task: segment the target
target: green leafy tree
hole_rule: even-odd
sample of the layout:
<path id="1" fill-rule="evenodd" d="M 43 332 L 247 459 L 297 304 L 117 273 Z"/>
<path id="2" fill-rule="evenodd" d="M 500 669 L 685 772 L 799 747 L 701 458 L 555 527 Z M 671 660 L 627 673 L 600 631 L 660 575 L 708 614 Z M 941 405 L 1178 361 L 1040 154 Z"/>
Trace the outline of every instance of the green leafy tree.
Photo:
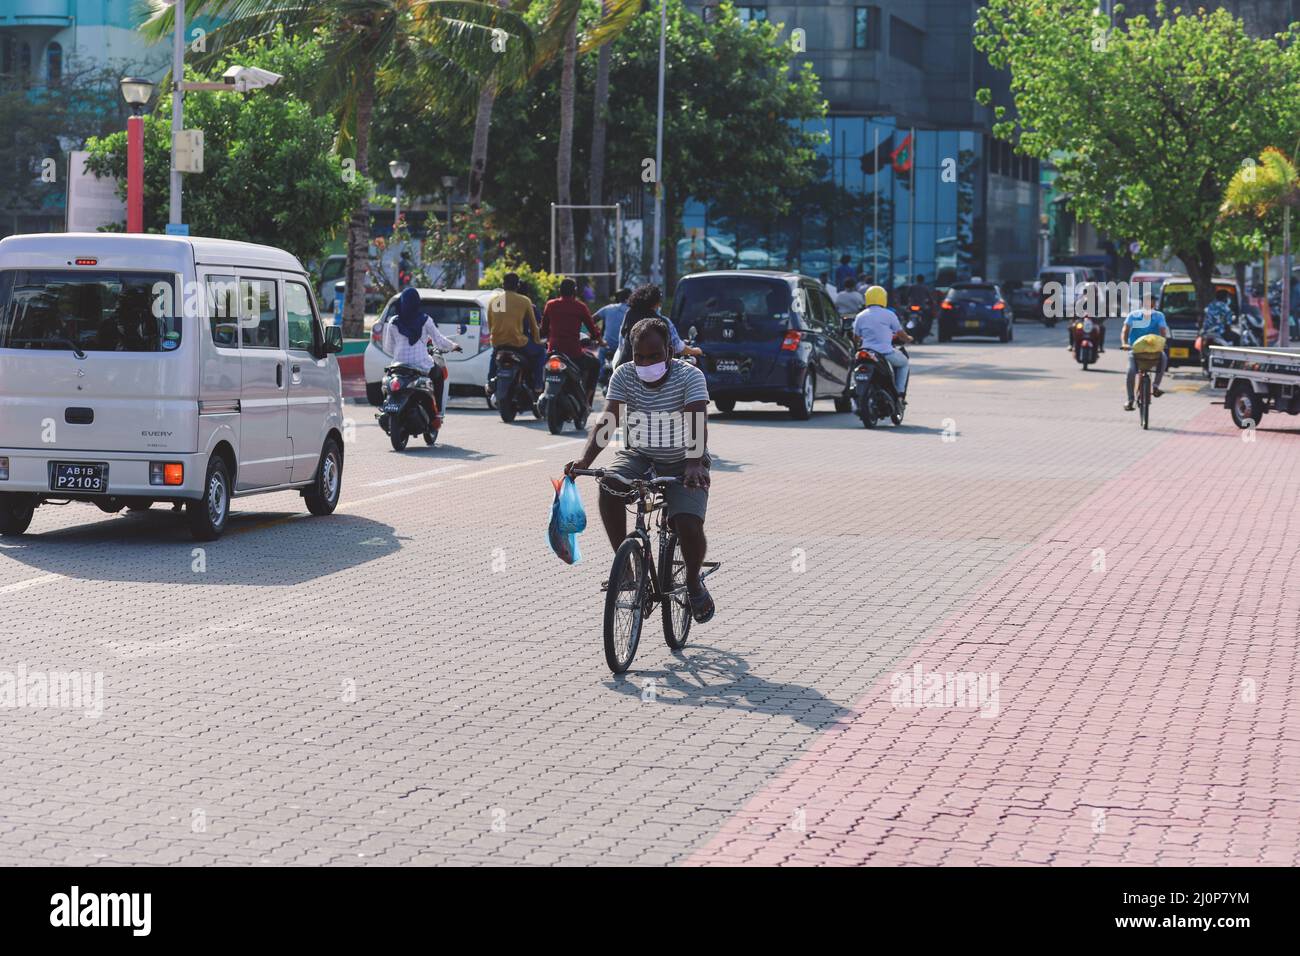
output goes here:
<path id="1" fill-rule="evenodd" d="M 825 104 L 810 65 L 791 70 L 791 50 L 780 25 L 757 22 L 743 25 L 726 5 L 715 22 L 707 23 L 676 0 L 669 0 L 668 15 L 663 184 L 665 195 L 664 259 L 672 271 L 682 208 L 690 197 L 713 205 L 724 215 L 764 217 L 789 213 L 793 195 L 812 180 L 819 134 L 802 131 L 797 122 L 825 116 Z M 551 62 L 538 73 L 527 90 L 505 93 L 498 99 L 493 136 L 510 145 L 497 150 L 486 174 L 485 195 L 493 197 L 498 228 L 530 263 L 549 261 L 550 204 L 556 193 L 537 173 L 554 159 L 561 106 L 559 65 Z M 659 23 L 658 6 L 651 4 L 610 44 L 608 126 L 618 132 L 607 141 L 603 192 L 609 201 L 648 189 L 646 159 L 654 157 Z M 599 58 L 580 57 L 574 118 L 573 177 L 580 180 L 589 173 L 594 80 Z"/>
<path id="2" fill-rule="evenodd" d="M 304 261 L 319 256 L 331 238 L 342 229 L 354 204 L 369 193 L 368 184 L 349 175 L 332 148 L 336 132 L 328 116 L 314 116 L 307 103 L 286 94 L 267 95 L 260 93 L 246 96 L 230 93 L 187 93 L 187 125 L 205 131 L 204 173 L 186 175 L 186 216 L 195 234 L 263 243 L 286 249 Z M 162 96 L 153 113 L 145 118 L 145 226 L 148 231 L 163 232 L 167 223 L 170 161 L 170 94 Z M 320 49 L 280 40 L 240 52 L 240 63 L 285 71 L 290 77 L 310 73 Z M 120 131 L 88 142 L 88 169 L 100 176 L 111 176 L 119 180 L 119 193 L 125 196 L 126 134 Z M 186 71 L 190 80 L 214 79 L 228 64 L 220 59 L 209 75 Z"/>
<path id="3" fill-rule="evenodd" d="M 1203 308 L 1210 302 L 1217 258 L 1214 242 L 1224 188 L 1242 162 L 1296 127 L 1300 114 L 1300 73 L 1295 32 L 1261 40 L 1248 35 L 1241 21 L 1223 9 L 1186 14 L 1157 3 L 1155 22 L 1139 15 L 1114 28 L 1091 0 L 989 0 L 977 14 L 975 43 L 994 67 L 1010 69 L 1016 116 L 997 108 L 995 134 L 1016 144 L 1019 151 L 1044 160 L 1059 149 L 1060 186 L 1075 213 L 1109 235 L 1135 238 L 1148 253 L 1168 248 L 1184 263 Z M 979 100 L 987 105 L 992 96 L 987 89 L 979 91 Z"/>
<path id="4" fill-rule="evenodd" d="M 532 62 L 534 45 L 526 23 L 517 13 L 475 0 L 319 0 L 310 4 L 297 0 L 189 0 L 187 12 L 208 14 L 220 23 L 208 36 L 214 52 L 281 30 L 293 40 L 318 37 L 326 53 L 317 88 L 319 100 L 336 106 L 359 180 L 364 181 L 369 173 L 371 127 L 376 98 L 404 80 L 423 83 L 427 102 L 450 109 L 476 98 L 484 76 L 494 74 L 507 79 L 523 73 Z M 349 335 L 361 334 L 364 318 L 364 274 L 368 258 L 370 222 L 367 196 L 357 198 L 348 226 L 344 326 Z M 159 38 L 168 35 L 173 25 L 172 7 L 164 0 L 148 0 L 154 12 L 142 29 Z"/>

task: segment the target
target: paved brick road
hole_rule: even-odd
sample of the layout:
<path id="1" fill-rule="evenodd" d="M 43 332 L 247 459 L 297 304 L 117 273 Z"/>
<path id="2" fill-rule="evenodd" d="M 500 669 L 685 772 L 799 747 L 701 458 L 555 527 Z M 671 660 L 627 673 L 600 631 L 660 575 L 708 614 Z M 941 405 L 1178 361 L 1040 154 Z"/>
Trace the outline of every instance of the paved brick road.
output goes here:
<path id="1" fill-rule="evenodd" d="M 244 499 L 227 538 L 197 551 L 171 513 L 107 517 L 84 505 L 39 510 L 30 536 L 0 546 L 0 672 L 103 672 L 103 716 L 57 707 L 0 708 L 0 862 L 89 863 L 775 862 L 1147 862 L 1296 862 L 1296 604 L 1283 587 L 1295 570 L 1295 500 L 1286 485 L 1300 460 L 1300 420 L 1270 418 L 1247 445 L 1189 376 L 1156 404 L 1150 433 L 1123 412 L 1119 352 L 1082 374 L 1062 347 L 1063 333 L 1019 325 L 1015 345 L 965 342 L 916 348 L 916 389 L 907 427 L 870 432 L 826 407 L 805 425 L 759 407 L 710 422 L 717 463 L 710 525 L 719 616 L 674 657 L 649 627 L 628 677 L 610 679 L 599 646 L 600 593 L 609 553 L 595 529 L 583 536 L 584 562 L 570 569 L 551 555 L 545 541 L 549 480 L 580 446 L 531 422 L 505 426 L 471 400 L 451 415 L 438 449 L 393 454 L 365 408 L 355 406 L 342 509 L 331 519 L 306 518 L 294 494 Z M 998 672 L 998 713 L 891 707 L 890 676 L 922 670 Z M 1106 572 L 1093 573 L 1094 549 L 1105 549 Z"/>

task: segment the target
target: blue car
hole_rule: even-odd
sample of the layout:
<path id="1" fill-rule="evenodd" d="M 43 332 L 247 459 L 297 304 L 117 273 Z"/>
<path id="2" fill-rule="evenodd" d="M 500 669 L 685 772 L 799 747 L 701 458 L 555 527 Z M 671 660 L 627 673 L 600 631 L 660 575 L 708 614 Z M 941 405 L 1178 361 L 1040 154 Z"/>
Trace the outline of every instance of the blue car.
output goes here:
<path id="1" fill-rule="evenodd" d="M 1013 341 L 1014 315 L 998 286 L 992 283 L 967 282 L 954 284 L 941 303 L 938 316 L 938 342 L 946 342 L 955 337 L 966 336 L 996 337 L 1002 342 Z"/>
<path id="2" fill-rule="evenodd" d="M 825 289 L 817 281 L 797 273 L 765 270 L 732 270 L 693 273 L 680 279 L 673 297 L 672 319 L 682 338 L 693 338 L 703 352 L 698 365 L 705 374 L 711 398 L 721 412 L 730 413 L 739 400 L 785 404 L 794 420 L 810 419 L 816 399 L 833 399 L 837 413 L 851 411 L 852 338 Z"/>

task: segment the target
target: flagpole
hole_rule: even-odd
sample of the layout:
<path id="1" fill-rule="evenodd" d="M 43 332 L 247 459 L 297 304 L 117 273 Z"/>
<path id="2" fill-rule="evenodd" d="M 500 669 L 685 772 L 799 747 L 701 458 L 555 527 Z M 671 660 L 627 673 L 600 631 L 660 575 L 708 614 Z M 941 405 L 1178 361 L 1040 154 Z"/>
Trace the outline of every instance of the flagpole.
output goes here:
<path id="1" fill-rule="evenodd" d="M 908 164 L 910 203 L 908 246 L 908 266 L 909 270 L 908 283 L 914 281 L 915 272 L 914 253 L 914 235 L 916 200 L 915 172 L 916 168 L 915 159 L 916 145 L 915 127 L 911 127 L 909 134 Z"/>
<path id="2" fill-rule="evenodd" d="M 879 285 L 879 182 L 878 178 L 879 166 L 879 149 L 880 141 L 878 125 L 874 130 L 873 170 L 872 174 L 873 182 L 873 273 L 872 282 Z"/>

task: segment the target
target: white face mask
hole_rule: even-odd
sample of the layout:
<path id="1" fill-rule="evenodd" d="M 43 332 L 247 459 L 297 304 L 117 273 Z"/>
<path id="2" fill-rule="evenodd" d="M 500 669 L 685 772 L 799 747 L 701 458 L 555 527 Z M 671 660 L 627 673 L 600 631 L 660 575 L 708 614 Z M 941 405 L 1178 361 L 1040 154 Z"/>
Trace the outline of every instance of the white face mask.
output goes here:
<path id="1" fill-rule="evenodd" d="M 641 380 L 645 382 L 653 382 L 657 381 L 665 375 L 667 370 L 667 362 L 663 362 L 645 366 L 639 365 L 634 366 L 636 373 Z"/>

